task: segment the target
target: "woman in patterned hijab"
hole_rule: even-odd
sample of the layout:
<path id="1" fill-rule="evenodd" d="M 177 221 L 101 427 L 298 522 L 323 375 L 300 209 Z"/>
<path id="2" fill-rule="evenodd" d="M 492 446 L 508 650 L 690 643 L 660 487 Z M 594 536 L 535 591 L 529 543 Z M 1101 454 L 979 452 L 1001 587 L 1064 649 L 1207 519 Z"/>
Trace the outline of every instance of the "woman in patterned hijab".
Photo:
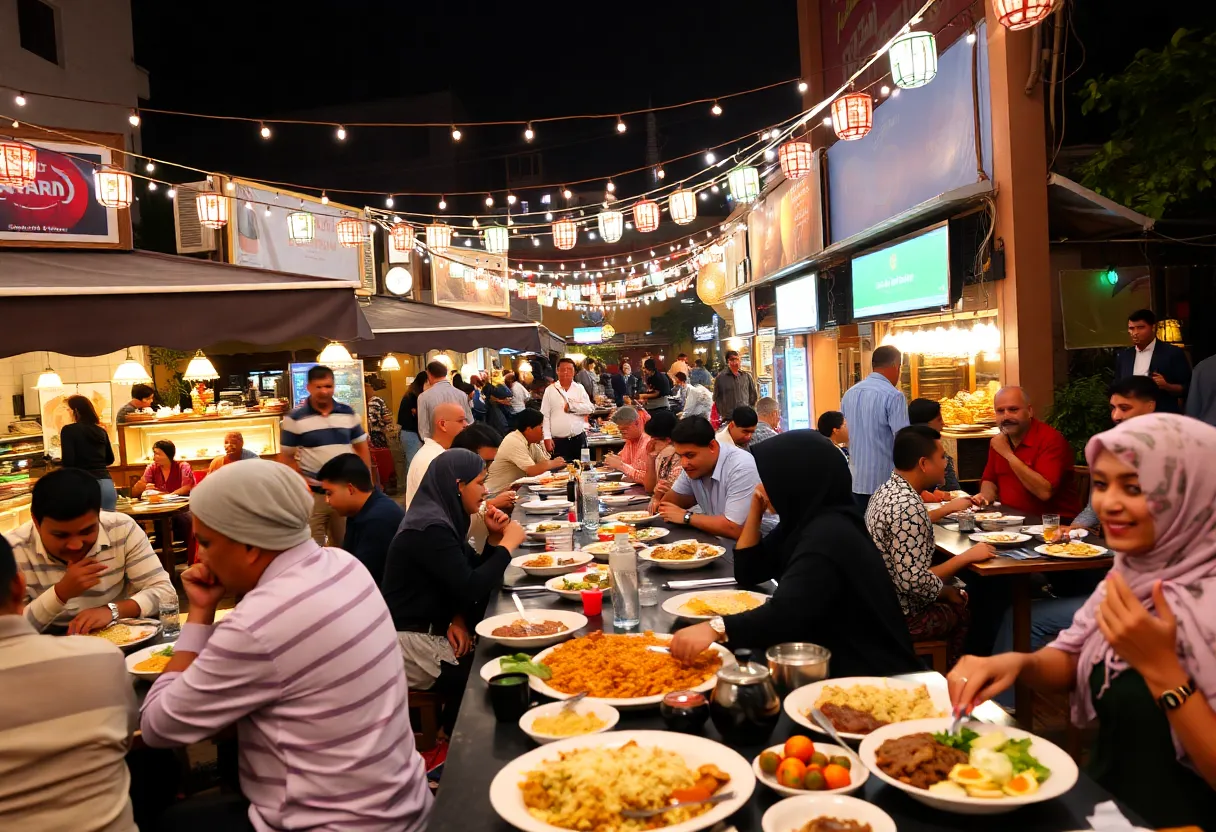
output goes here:
<path id="1" fill-rule="evenodd" d="M 1210 703 L 1216 702 L 1216 429 L 1196 420 L 1172 414 L 1151 414 L 1126 422 L 1091 439 L 1085 451 L 1093 477 L 1093 504 L 1116 559 L 1109 575 L 1075 616 L 1073 624 L 1046 648 L 1031 654 L 1006 654 L 989 658 L 964 657 L 950 673 L 950 690 L 956 705 L 967 707 L 1005 689 L 1020 676 L 1038 689 L 1072 691 L 1072 719 L 1079 725 L 1101 722 L 1091 765 L 1094 777 L 1157 827 L 1193 824 L 1216 829 L 1216 715 Z"/>

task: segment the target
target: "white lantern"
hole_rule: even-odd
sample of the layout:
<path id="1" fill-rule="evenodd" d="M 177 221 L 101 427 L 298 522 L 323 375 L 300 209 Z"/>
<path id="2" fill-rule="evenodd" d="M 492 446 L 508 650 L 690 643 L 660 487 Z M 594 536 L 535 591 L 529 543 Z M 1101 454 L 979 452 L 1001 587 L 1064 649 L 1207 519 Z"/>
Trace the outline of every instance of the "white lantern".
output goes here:
<path id="1" fill-rule="evenodd" d="M 313 214 L 303 211 L 296 211 L 288 214 L 287 219 L 289 239 L 293 242 L 300 243 L 311 242 L 315 236 L 315 219 Z"/>
<path id="2" fill-rule="evenodd" d="M 108 208 L 124 209 L 129 207 L 133 200 L 133 189 L 131 176 L 124 171 L 109 166 L 105 166 L 94 172 L 95 194 L 97 201 L 102 205 Z"/>
<path id="3" fill-rule="evenodd" d="M 427 247 L 434 252 L 443 252 L 450 246 L 452 231 L 451 227 L 442 223 L 434 223 L 426 226 L 426 235 Z"/>
<path id="4" fill-rule="evenodd" d="M 208 192 L 197 193 L 196 200 L 196 209 L 200 223 L 208 228 L 217 229 L 224 227 L 228 220 L 228 198 L 217 192 Z"/>
<path id="5" fill-rule="evenodd" d="M 669 211 L 673 221 L 679 225 L 684 225 L 692 222 L 697 217 L 697 200 L 696 195 L 692 190 L 681 189 L 673 192 L 669 197 Z"/>
<path id="6" fill-rule="evenodd" d="M 600 234 L 605 242 L 614 243 L 620 240 L 623 234 L 624 217 L 622 212 L 613 210 L 604 210 L 599 213 L 598 222 Z"/>
<path id="7" fill-rule="evenodd" d="M 757 169 L 751 166 L 739 166 L 730 171 L 728 178 L 728 182 L 731 194 L 734 200 L 741 204 L 749 204 L 757 199 L 760 191 L 759 175 Z"/>
<path id="8" fill-rule="evenodd" d="M 112 378 L 112 383 L 126 385 L 142 383 L 150 383 L 154 380 L 141 363 L 133 358 L 130 348 L 126 348 L 126 359 L 116 368 Z"/>
<path id="9" fill-rule="evenodd" d="M 898 86 L 907 90 L 927 85 L 936 75 L 938 70 L 938 59 L 935 35 L 929 32 L 913 31 L 900 36 L 893 41 L 889 53 L 892 80 Z"/>
<path id="10" fill-rule="evenodd" d="M 483 232 L 483 239 L 486 252 L 494 254 L 503 254 L 507 252 L 509 245 L 509 233 L 506 227 L 494 225 L 486 228 Z"/>

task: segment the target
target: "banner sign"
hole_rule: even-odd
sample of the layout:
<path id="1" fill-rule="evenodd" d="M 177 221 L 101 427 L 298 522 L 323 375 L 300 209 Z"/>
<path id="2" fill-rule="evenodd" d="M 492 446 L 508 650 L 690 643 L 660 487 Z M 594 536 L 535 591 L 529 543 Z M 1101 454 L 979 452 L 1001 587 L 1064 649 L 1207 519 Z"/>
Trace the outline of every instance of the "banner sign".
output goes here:
<path id="1" fill-rule="evenodd" d="M 23 188 L 0 185 L 0 240 L 36 245 L 41 243 L 110 245 L 117 246 L 120 242 L 119 210 L 103 207 L 96 199 L 93 172 L 99 165 L 111 163 L 111 150 L 107 147 L 78 143 L 53 142 L 37 140 L 37 181 Z"/>
<path id="2" fill-rule="evenodd" d="M 509 314 L 509 293 L 507 289 L 506 260 L 503 256 L 479 252 L 465 253 L 450 249 L 442 254 L 431 258 L 433 298 L 435 304 L 471 311 L 505 316 Z"/>
<path id="3" fill-rule="evenodd" d="M 812 173 L 796 181 L 786 180 L 760 201 L 748 215 L 748 234 L 751 268 L 750 281 L 758 280 L 820 252 L 824 248 L 822 214 L 820 198 L 819 154 L 815 154 Z"/>
<path id="4" fill-rule="evenodd" d="M 339 244 L 336 229 L 337 221 L 345 216 L 362 217 L 362 212 L 333 204 L 323 205 L 313 198 L 262 189 L 235 179 L 236 190 L 230 213 L 234 215 L 228 225 L 231 230 L 230 260 L 237 265 L 354 282 L 363 282 L 365 277 L 364 249 L 369 248 L 369 243 L 356 247 L 345 247 Z M 315 216 L 314 239 L 308 242 L 293 241 L 288 234 L 287 214 L 303 210 Z"/>

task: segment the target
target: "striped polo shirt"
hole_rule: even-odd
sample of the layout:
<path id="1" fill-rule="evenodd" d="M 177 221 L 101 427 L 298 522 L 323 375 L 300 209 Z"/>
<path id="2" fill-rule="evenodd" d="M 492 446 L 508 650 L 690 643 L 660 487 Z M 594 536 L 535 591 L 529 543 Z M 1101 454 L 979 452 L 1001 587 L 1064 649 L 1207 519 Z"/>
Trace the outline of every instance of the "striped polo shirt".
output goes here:
<path id="1" fill-rule="evenodd" d="M 0 615 L 0 752 L 0 828 L 24 832 L 136 832 L 129 795 L 129 776 L 124 757 L 137 720 L 134 693 L 120 649 L 102 639 L 84 636 L 58 637 L 39 635 L 22 615 Z"/>
<path id="2" fill-rule="evenodd" d="M 416 751 L 407 709 L 407 684 L 403 662 L 389 610 L 369 571 L 349 553 L 308 541 L 277 555 L 236 608 L 216 625 L 185 624 L 174 649 L 199 655 L 184 672 L 164 673 L 154 683 L 144 703 L 141 724 L 145 742 L 152 747 L 180 746 L 202 741 L 235 722 L 238 731 L 241 792 L 251 801 L 250 818 L 258 830 L 307 829 L 414 832 L 423 828 L 432 802 L 421 757 Z"/>
<path id="3" fill-rule="evenodd" d="M 300 470 L 307 478 L 315 480 L 317 473 L 326 462 L 340 454 L 353 452 L 353 444 L 367 441 L 367 435 L 360 418 L 350 406 L 333 400 L 333 408 L 329 414 L 321 414 L 312 407 L 311 399 L 306 399 L 304 403 L 282 419 L 280 444 L 283 449 L 294 449 Z"/>
<path id="4" fill-rule="evenodd" d="M 884 484 L 894 471 L 893 454 L 894 435 L 901 429 L 909 425 L 908 403 L 903 393 L 879 372 L 872 372 L 868 377 L 847 390 L 841 400 L 841 410 L 846 420 L 849 433 L 849 455 L 852 478 L 852 491 L 857 494 L 872 495 Z"/>

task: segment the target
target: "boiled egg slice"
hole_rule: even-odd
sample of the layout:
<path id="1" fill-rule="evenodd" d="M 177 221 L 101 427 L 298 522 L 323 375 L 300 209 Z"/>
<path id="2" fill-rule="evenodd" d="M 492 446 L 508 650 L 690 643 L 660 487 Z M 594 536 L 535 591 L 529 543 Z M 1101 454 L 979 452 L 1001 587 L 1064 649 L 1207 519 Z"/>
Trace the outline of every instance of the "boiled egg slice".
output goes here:
<path id="1" fill-rule="evenodd" d="M 983 771 L 967 763 L 959 763 L 954 766 L 948 776 L 951 781 L 966 787 L 993 788 L 995 785 L 989 776 Z"/>
<path id="2" fill-rule="evenodd" d="M 1005 794 L 1016 797 L 1028 795 L 1038 791 L 1039 785 L 1032 772 L 1028 770 L 1012 777 L 1003 787 Z"/>

